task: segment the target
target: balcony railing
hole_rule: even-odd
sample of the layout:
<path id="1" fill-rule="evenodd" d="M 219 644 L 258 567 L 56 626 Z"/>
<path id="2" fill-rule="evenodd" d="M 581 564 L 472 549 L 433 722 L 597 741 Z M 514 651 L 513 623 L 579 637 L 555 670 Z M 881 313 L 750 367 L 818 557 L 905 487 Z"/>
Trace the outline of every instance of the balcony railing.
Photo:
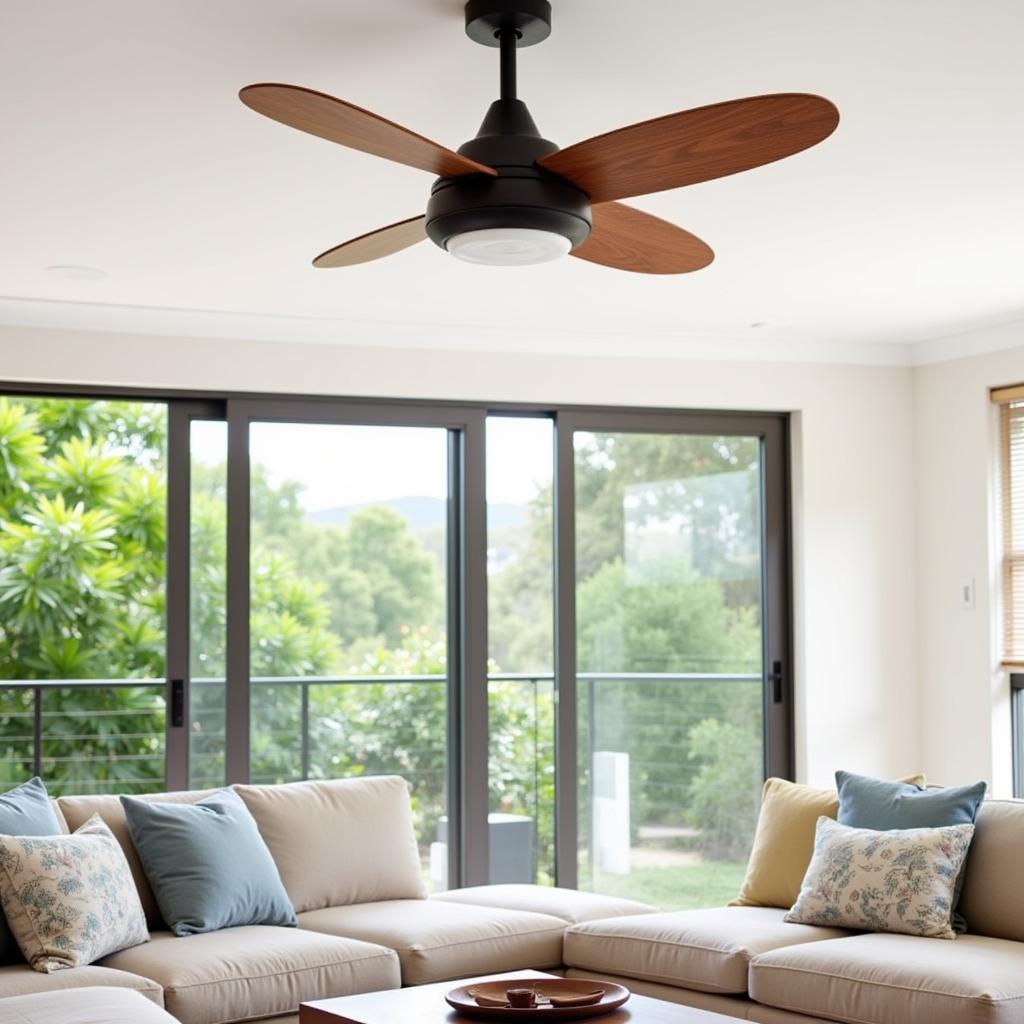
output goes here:
<path id="1" fill-rule="evenodd" d="M 760 718 L 762 678 L 755 673 L 579 673 L 580 817 L 581 869 L 591 882 L 600 868 L 607 823 L 594 817 L 603 800 L 602 768 L 628 754 L 627 810 L 618 834 L 629 833 L 630 856 L 642 872 L 672 871 L 699 856 L 700 834 L 722 829 L 752 833 L 761 769 Z M 250 718 L 251 780 L 258 783 L 386 772 L 404 775 L 411 783 L 421 853 L 426 864 L 446 810 L 446 676 L 430 674 L 253 678 Z M 0 680 L 0 747 L 4 754 L 0 784 L 14 785 L 30 774 L 42 775 L 52 793 L 145 793 L 165 789 L 165 681 L 161 679 L 64 679 L 60 680 Z M 531 817 L 534 822 L 534 858 L 539 878 L 554 878 L 554 825 L 555 705 L 552 673 L 495 673 L 490 676 L 492 810 Z M 224 784 L 225 680 L 196 679 L 192 682 L 190 786 L 213 789 Z M 726 719 L 745 724 L 741 746 L 694 751 L 691 729 L 706 719 Z M 715 801 L 694 824 L 693 793 L 702 783 L 716 793 L 748 793 L 747 803 L 724 824 L 728 812 Z M 652 890 L 651 901 L 671 899 Z M 718 776 L 706 779 L 711 762 Z"/>
<path id="2" fill-rule="evenodd" d="M 63 784 L 68 791 L 105 788 L 109 780 L 89 776 L 88 766 L 147 762 L 163 764 L 165 679 L 109 679 L 0 680 L 0 739 L 8 766 L 15 761 L 35 774 L 44 774 L 48 765 L 73 764 L 83 774 Z M 416 675 L 380 675 L 253 677 L 254 706 L 258 706 L 258 688 L 295 688 L 298 693 L 298 737 L 299 752 L 298 776 L 308 778 L 311 772 L 310 695 L 313 688 L 379 685 L 445 685 L 444 674 Z M 708 684 L 760 683 L 759 674 L 621 672 L 617 673 L 578 673 L 578 681 L 586 690 L 579 696 L 588 716 L 587 740 L 592 744 L 596 731 L 596 689 L 602 683 L 652 684 Z M 488 676 L 488 683 L 520 683 L 529 689 L 534 703 L 541 699 L 540 688 L 554 685 L 552 673 L 495 673 Z M 223 701 L 219 707 L 193 699 L 193 714 L 215 719 L 200 740 L 205 748 L 223 738 Z M 225 687 L 224 679 L 198 678 L 191 681 L 198 697 L 205 690 Z M 66 699 L 71 695 L 91 693 L 109 698 L 95 704 Z M 108 699 L 118 691 L 134 691 L 140 700 L 119 702 Z M 95 750 L 105 742 L 121 749 Z M 73 751 L 78 744 L 92 753 Z M 47 753 L 49 744 L 58 745 L 58 749 Z M 110 786 L 125 779 L 111 779 Z"/>

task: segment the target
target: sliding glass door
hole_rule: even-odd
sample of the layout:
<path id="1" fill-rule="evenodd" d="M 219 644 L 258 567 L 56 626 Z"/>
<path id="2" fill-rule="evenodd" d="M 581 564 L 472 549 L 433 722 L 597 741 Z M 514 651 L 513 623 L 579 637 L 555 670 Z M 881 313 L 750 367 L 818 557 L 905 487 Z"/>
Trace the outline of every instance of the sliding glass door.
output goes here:
<path id="1" fill-rule="evenodd" d="M 311 399 L 65 394 L 42 390 L 0 397 L 0 728 L 7 784 L 39 771 L 55 791 L 137 792 L 395 773 L 409 782 L 424 874 L 432 887 L 534 881 L 631 896 L 666 907 L 708 905 L 735 893 L 748 851 L 763 777 L 792 774 L 786 418 L 782 416 L 512 407 Z"/>
<path id="2" fill-rule="evenodd" d="M 227 762 L 229 779 L 265 783 L 389 774 L 402 775 L 409 784 L 425 879 L 437 890 L 453 884 L 464 863 L 463 830 L 468 815 L 482 811 L 487 795 L 483 776 L 474 793 L 461 768 L 472 744 L 486 744 L 486 667 L 482 645 L 477 655 L 466 629 L 483 636 L 484 608 L 468 606 L 470 594 L 483 592 L 483 571 L 475 581 L 464 557 L 468 538 L 482 533 L 483 502 L 467 503 L 467 477 L 474 478 L 474 449 L 483 455 L 482 416 L 467 418 L 441 412 L 309 402 L 263 403 L 229 402 Z"/>
<path id="3" fill-rule="evenodd" d="M 581 888 L 638 899 L 668 909 L 718 905 L 737 894 L 751 844 L 765 772 L 789 773 L 789 740 L 778 713 L 786 701 L 783 666 L 788 660 L 788 626 L 775 601 L 786 599 L 786 518 L 783 481 L 765 482 L 785 466 L 778 420 L 745 421 L 742 417 L 654 417 L 592 414 L 561 417 L 562 578 L 560 612 L 572 620 L 562 642 L 573 645 L 568 666 L 559 676 L 560 699 L 575 706 L 574 722 L 561 718 L 571 749 L 561 749 L 560 786 L 575 778 L 573 818 L 577 880 Z M 770 745 L 765 715 L 772 715 L 775 734 Z M 563 871 L 574 854 L 561 848 Z"/>

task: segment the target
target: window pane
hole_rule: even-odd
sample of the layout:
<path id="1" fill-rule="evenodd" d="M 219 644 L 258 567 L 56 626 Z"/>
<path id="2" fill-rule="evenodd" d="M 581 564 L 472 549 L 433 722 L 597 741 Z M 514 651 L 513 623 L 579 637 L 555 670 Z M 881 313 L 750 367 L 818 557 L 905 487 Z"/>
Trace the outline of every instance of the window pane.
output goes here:
<path id="1" fill-rule="evenodd" d="M 631 896 L 669 909 L 716 905 L 738 893 L 754 829 L 763 774 L 760 443 L 757 438 L 581 432 L 575 436 L 581 884 L 597 891 Z"/>
<path id="2" fill-rule="evenodd" d="M 554 882 L 554 726 L 553 685 L 553 544 L 552 521 L 553 425 L 549 419 L 490 417 L 487 424 L 488 573 L 490 678 L 489 683 L 491 855 L 491 882 Z"/>
<path id="3" fill-rule="evenodd" d="M 190 624 L 189 647 L 190 681 L 190 785 L 194 788 L 212 788 L 225 785 L 226 616 L 226 481 L 227 425 L 225 421 L 193 421 L 190 430 L 190 587 Z"/>
<path id="4" fill-rule="evenodd" d="M 251 480 L 251 779 L 259 783 L 393 773 L 409 781 L 425 871 L 437 888 L 445 885 L 447 684 L 446 601 L 446 529 L 448 510 L 448 435 L 444 429 L 375 427 L 290 423 L 253 423 L 250 432 Z"/>
<path id="5" fill-rule="evenodd" d="M 55 398 L 0 397 L 0 675 L 0 737 L 5 749 L 3 783 L 21 782 L 37 766 L 53 792 L 144 792 L 164 788 L 164 628 L 166 504 L 166 408 L 164 404 Z M 32 685 L 67 679 L 66 686 Z"/>

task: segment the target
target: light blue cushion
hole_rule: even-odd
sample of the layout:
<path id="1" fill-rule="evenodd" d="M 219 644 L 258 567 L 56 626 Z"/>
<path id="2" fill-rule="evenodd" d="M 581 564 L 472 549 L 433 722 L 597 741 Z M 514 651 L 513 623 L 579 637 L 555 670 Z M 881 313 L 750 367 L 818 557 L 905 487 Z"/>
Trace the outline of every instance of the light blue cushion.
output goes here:
<path id="1" fill-rule="evenodd" d="M 974 823 L 987 788 L 984 781 L 969 786 L 927 789 L 911 784 L 881 780 L 838 770 L 835 775 L 839 799 L 838 823 L 849 827 L 883 831 L 922 828 L 937 828 Z M 964 869 L 960 870 L 955 889 L 951 926 L 958 932 L 967 931 L 967 922 L 955 909 L 963 885 Z"/>
<path id="2" fill-rule="evenodd" d="M 275 864 L 250 812 L 234 792 L 226 788 L 194 804 L 153 802 L 131 797 L 121 797 L 132 839 L 162 915 L 175 934 L 181 936 L 246 925 L 297 926 L 297 920 Z"/>
<path id="3" fill-rule="evenodd" d="M 0 795 L 0 834 L 14 836 L 45 836 L 62 834 L 63 830 L 54 812 L 45 786 L 40 778 L 36 777 L 23 784 Z M 5 917 L 0 912 L 0 965 L 25 961 L 9 928 Z"/>
<path id="4" fill-rule="evenodd" d="M 986 782 L 980 782 L 970 786 L 929 789 L 906 783 L 881 780 L 837 770 L 836 781 L 839 798 L 838 822 L 843 825 L 880 831 L 895 829 L 932 828 L 974 823 L 986 790 Z"/>

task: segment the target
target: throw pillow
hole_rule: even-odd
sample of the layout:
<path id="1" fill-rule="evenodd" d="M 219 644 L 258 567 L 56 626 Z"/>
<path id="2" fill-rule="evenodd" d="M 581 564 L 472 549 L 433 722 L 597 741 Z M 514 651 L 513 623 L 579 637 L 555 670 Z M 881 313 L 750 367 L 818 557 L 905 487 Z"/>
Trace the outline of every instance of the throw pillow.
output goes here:
<path id="1" fill-rule="evenodd" d="M 839 799 L 838 822 L 851 827 L 876 830 L 930 828 L 974 823 L 986 790 L 986 782 L 960 787 L 925 789 L 919 786 L 877 779 L 837 770 L 836 777 Z M 967 922 L 956 910 L 963 879 L 961 870 L 954 895 L 952 920 L 954 929 L 959 932 L 967 931 Z"/>
<path id="2" fill-rule="evenodd" d="M 87 965 L 104 956 L 149 941 L 143 909 L 123 851 L 106 824 L 96 814 L 73 834 L 44 837 L 0 836 L 0 898 L 11 929 L 26 959 L 35 970 L 48 973 L 65 968 Z"/>
<path id="3" fill-rule="evenodd" d="M 761 808 L 749 861 L 739 897 L 731 902 L 730 906 L 754 906 L 788 908 L 795 902 L 813 853 L 816 823 L 820 816 L 835 818 L 839 806 L 837 794 L 834 790 L 819 789 L 777 778 L 768 778 L 763 787 Z M 908 781 L 924 781 L 922 776 L 912 776 Z"/>
<path id="4" fill-rule="evenodd" d="M 0 795 L 0 834 L 18 836 L 42 836 L 62 834 L 63 830 L 55 814 L 44 784 L 36 777 L 21 785 Z M 17 942 L 12 934 L 5 918 L 0 913 L 0 965 L 24 961 Z"/>
<path id="5" fill-rule="evenodd" d="M 945 788 L 926 789 L 921 786 L 872 778 L 843 771 L 836 771 L 836 780 L 839 799 L 838 822 L 851 827 L 879 830 L 939 827 L 960 824 L 973 824 L 986 791 L 985 781 L 968 786 Z"/>
<path id="6" fill-rule="evenodd" d="M 881 831 L 847 827 L 824 816 L 817 823 L 814 855 L 796 902 L 784 919 L 789 922 L 949 939 L 957 937 L 950 924 L 956 881 L 966 858 L 974 830 L 973 823 L 930 829 L 923 828 Z"/>
<path id="7" fill-rule="evenodd" d="M 164 919 L 176 935 L 181 936 L 245 925 L 298 925 L 295 913 L 283 886 L 278 870 L 250 812 L 235 793 L 226 788 L 193 804 L 157 803 L 121 796 L 131 837 Z"/>

